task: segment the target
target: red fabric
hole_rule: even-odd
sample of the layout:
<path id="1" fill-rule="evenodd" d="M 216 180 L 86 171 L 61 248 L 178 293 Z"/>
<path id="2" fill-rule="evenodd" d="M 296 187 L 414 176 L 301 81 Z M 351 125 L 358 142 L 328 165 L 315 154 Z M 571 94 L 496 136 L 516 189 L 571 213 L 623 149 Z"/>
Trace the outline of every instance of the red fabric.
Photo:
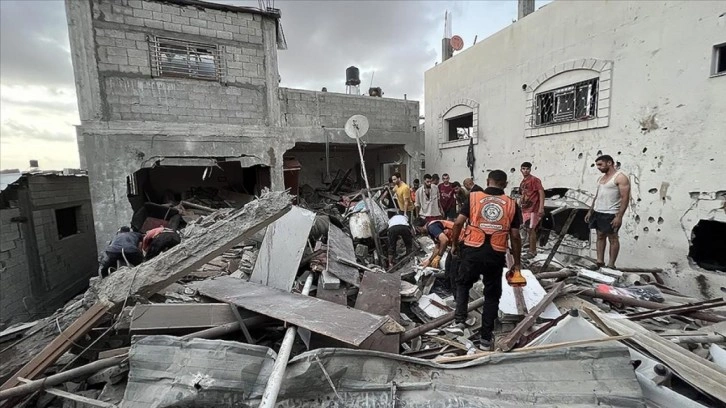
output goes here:
<path id="1" fill-rule="evenodd" d="M 440 202 L 441 206 L 445 212 L 450 209 L 454 207 L 456 203 L 456 198 L 454 192 L 454 188 L 452 184 L 450 184 L 447 186 L 442 183 L 441 182 L 438 186 L 440 197 Z"/>
<path id="2" fill-rule="evenodd" d="M 539 191 L 544 189 L 540 179 L 531 175 L 521 182 L 520 186 L 520 190 L 522 197 L 520 205 L 522 213 L 531 212 L 535 212 L 539 210 L 540 202 Z"/>
<path id="3" fill-rule="evenodd" d="M 146 232 L 142 241 L 141 249 L 145 253 L 147 252 L 150 246 L 153 239 L 164 231 L 165 227 L 164 226 L 160 226 L 150 230 Z"/>

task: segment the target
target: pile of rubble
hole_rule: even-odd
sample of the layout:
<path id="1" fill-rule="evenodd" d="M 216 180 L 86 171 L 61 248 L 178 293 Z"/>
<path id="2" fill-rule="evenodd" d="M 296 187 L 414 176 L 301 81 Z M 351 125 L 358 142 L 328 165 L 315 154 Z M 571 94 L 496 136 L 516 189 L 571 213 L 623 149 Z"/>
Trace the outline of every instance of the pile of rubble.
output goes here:
<path id="1" fill-rule="evenodd" d="M 394 267 L 384 270 L 376 247 L 387 245 L 384 233 L 373 239 L 356 233 L 356 214 L 369 215 L 351 203 L 342 211 L 318 211 L 291 205 L 292 197 L 283 192 L 268 192 L 238 209 L 220 209 L 190 220 L 182 231 L 183 243 L 134 268 L 121 268 L 104 280 L 93 279 L 90 290 L 51 317 L 0 333 L 0 374 L 5 382 L 0 389 L 0 406 L 82 407 L 375 406 L 572 406 L 595 405 L 636 407 L 651 406 L 716 407 L 726 402 L 726 352 L 718 344 L 726 344 L 725 299 L 691 299 L 664 285 L 658 269 L 594 269 L 586 258 L 557 254 L 565 233 L 552 238 L 541 254 L 525 266 L 526 287 L 513 289 L 504 279 L 495 352 L 480 352 L 472 344 L 481 323 L 482 286 L 471 289 L 470 315 L 463 336 L 443 330 L 453 319 L 453 298 L 440 284 L 441 270 L 417 266 L 433 248 L 429 238 L 419 238 L 416 253 L 400 257 Z M 385 212 L 375 204 L 371 223 L 379 233 L 385 231 Z"/>

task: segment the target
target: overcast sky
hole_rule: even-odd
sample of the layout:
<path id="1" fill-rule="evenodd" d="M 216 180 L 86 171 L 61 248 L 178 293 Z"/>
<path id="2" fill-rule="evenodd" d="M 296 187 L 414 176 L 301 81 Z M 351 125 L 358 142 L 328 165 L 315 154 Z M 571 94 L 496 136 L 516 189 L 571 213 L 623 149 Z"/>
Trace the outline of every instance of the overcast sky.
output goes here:
<path id="1" fill-rule="evenodd" d="M 373 76 L 373 86 L 380 86 L 387 97 L 402 98 L 405 93 L 409 99 L 423 100 L 423 73 L 440 60 L 440 43 L 444 28 L 444 14 L 447 9 L 452 15 L 452 33 L 462 36 L 466 48 L 472 45 L 475 36 L 481 39 L 511 24 L 517 13 L 517 1 L 277 1 L 274 6 L 280 9 L 289 50 L 279 51 L 281 86 L 317 90 L 325 86 L 332 92 L 345 92 L 344 75 L 346 66 L 355 65 L 361 69 L 361 89 L 367 89 Z M 79 124 L 64 5 L 62 1 L 51 0 L 29 1 L 0 0 L 0 168 L 28 168 L 28 159 L 38 159 L 42 169 L 59 169 L 79 166 L 74 125 Z M 257 1 L 236 0 L 227 3 L 257 7 Z M 548 1 L 537 1 L 538 8 Z"/>

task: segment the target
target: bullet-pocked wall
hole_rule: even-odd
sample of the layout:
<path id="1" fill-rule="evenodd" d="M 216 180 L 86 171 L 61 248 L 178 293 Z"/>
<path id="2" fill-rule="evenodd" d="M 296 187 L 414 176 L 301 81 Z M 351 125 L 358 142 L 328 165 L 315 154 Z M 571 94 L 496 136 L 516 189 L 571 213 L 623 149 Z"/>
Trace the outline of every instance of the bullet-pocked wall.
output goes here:
<path id="1" fill-rule="evenodd" d="M 726 283 L 726 272 L 701 269 L 688 258 L 694 228 L 701 219 L 726 223 L 725 196 L 726 184 L 719 175 L 726 171 L 726 161 L 723 154 L 726 119 L 726 77 L 717 67 L 726 37 L 726 18 L 722 1 L 609 2 L 573 2 L 557 0 L 425 72 L 426 126 L 426 164 L 428 172 L 450 172 L 455 179 L 465 176 L 468 139 L 461 139 L 449 129 L 453 119 L 471 117 L 469 125 L 457 127 L 471 128 L 476 159 L 475 176 L 482 185 L 490 169 L 503 169 L 510 175 L 510 187 L 520 183 L 519 165 L 525 161 L 533 162 L 533 173 L 542 179 L 545 188 L 568 187 L 594 193 L 599 175 L 593 161 L 599 154 L 611 154 L 630 177 L 633 198 L 621 231 L 620 266 L 667 268 L 666 282 L 690 294 L 708 297 L 718 296 L 718 288 Z M 715 237 L 726 249 L 726 236 Z"/>
<path id="2" fill-rule="evenodd" d="M 354 114 L 365 114 L 371 121 L 371 130 L 366 137 L 367 143 L 405 145 L 405 161 L 423 153 L 423 133 L 418 128 L 419 102 L 384 98 L 376 98 L 280 88 L 277 53 L 284 40 L 278 36 L 279 12 L 194 0 L 66 0 L 66 10 L 81 122 L 77 134 L 82 167 L 88 169 L 96 226 L 97 245 L 100 250 L 119 226 L 129 223 L 133 212 L 127 198 L 127 177 L 160 161 L 164 165 L 185 167 L 209 165 L 210 160 L 237 161 L 244 168 L 261 166 L 269 168 L 269 184 L 274 189 L 283 189 L 283 155 L 299 142 L 351 144 L 355 142 L 344 134 L 344 122 Z"/>

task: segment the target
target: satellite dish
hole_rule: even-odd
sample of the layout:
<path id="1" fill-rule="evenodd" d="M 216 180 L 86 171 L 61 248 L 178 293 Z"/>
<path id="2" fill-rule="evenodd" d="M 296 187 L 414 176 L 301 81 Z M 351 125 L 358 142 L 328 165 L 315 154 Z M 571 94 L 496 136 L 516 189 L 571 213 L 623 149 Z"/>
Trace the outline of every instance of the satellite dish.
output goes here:
<path id="1" fill-rule="evenodd" d="M 349 137 L 353 139 L 357 139 L 362 137 L 366 134 L 369 129 L 369 124 L 368 120 L 365 116 L 361 115 L 354 115 L 348 119 L 345 125 L 344 129 L 346 133 Z"/>
<path id="2" fill-rule="evenodd" d="M 453 50 L 458 51 L 462 49 L 464 45 L 464 41 L 463 40 L 460 36 L 456 35 L 454 35 L 450 40 L 450 44 L 453 49 Z"/>

